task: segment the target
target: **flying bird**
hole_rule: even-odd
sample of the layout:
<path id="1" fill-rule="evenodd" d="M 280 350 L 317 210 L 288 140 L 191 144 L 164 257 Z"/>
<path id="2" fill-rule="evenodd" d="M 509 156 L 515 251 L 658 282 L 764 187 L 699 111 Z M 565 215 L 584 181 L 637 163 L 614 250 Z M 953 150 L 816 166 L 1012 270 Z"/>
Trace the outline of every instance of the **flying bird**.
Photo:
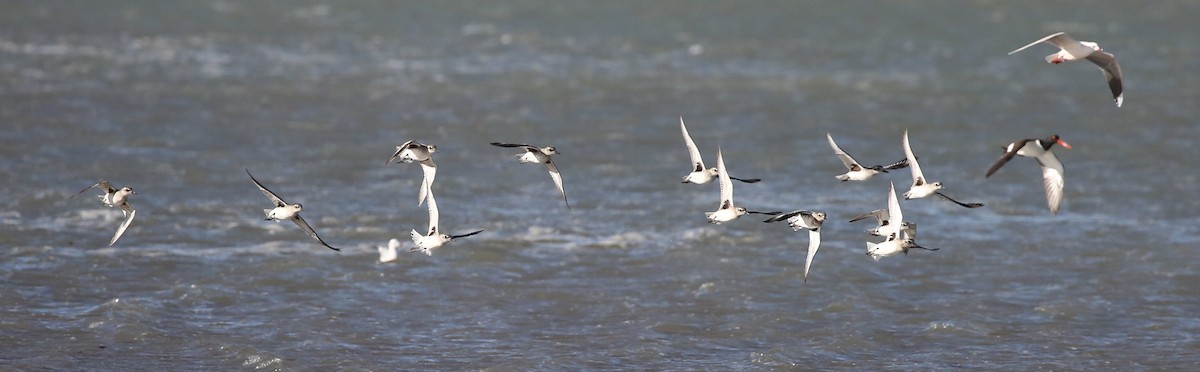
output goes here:
<path id="1" fill-rule="evenodd" d="M 1120 107 L 1123 102 L 1123 90 L 1121 69 L 1114 55 L 1103 50 L 1097 43 L 1088 41 L 1078 41 L 1062 31 L 1045 37 L 1008 53 L 1010 55 L 1019 52 L 1032 46 L 1043 42 L 1048 43 L 1060 48 L 1060 51 L 1045 57 L 1046 61 L 1052 64 L 1058 64 L 1085 59 L 1097 65 L 1104 74 L 1116 105 Z"/>
<path id="2" fill-rule="evenodd" d="M 720 197 L 720 204 L 718 209 L 713 212 L 706 212 L 706 216 L 710 223 L 718 224 L 736 219 L 748 213 L 755 214 L 777 215 L 783 212 L 768 212 L 750 211 L 745 208 L 736 206 L 733 201 L 733 185 L 726 168 L 720 148 L 718 148 L 717 157 L 717 163 Z"/>
<path id="3" fill-rule="evenodd" d="M 1049 208 L 1053 214 L 1057 214 L 1062 202 L 1064 182 L 1064 167 L 1051 149 L 1056 144 L 1071 150 L 1071 146 L 1056 134 L 1043 139 L 1023 139 L 1011 143 L 1006 147 L 1002 156 L 988 171 L 985 177 L 989 177 L 995 173 L 1005 164 L 1016 156 L 1033 157 L 1041 167 L 1043 178 L 1043 184 Z"/>
<path id="4" fill-rule="evenodd" d="M 439 211 L 434 196 L 431 192 L 427 197 L 428 204 L 429 222 L 426 234 L 422 234 L 414 229 L 409 232 L 412 240 L 417 246 L 409 250 L 412 252 L 422 252 L 428 255 L 432 255 L 432 250 L 439 248 L 452 240 L 471 236 L 482 232 L 485 230 L 479 230 L 460 235 L 449 235 L 440 232 L 439 225 Z M 381 262 L 383 258 L 381 254 Z"/>
<path id="5" fill-rule="evenodd" d="M 841 149 L 835 142 L 831 135 L 827 132 L 827 139 L 835 154 L 841 161 L 848 170 L 845 174 L 838 175 L 836 178 L 841 181 L 864 181 L 869 179 L 880 173 L 886 172 L 889 170 L 900 169 L 909 166 L 908 160 L 904 159 L 888 165 L 882 165 L 864 166 L 859 163 L 850 155 Z"/>
<path id="6" fill-rule="evenodd" d="M 903 136 L 903 146 L 913 179 L 913 183 L 909 191 L 904 193 L 905 199 L 914 199 L 927 197 L 931 195 L 936 195 L 944 199 L 966 208 L 977 208 L 985 205 L 981 203 L 963 203 L 951 198 L 940 191 L 943 187 L 941 182 L 928 182 L 924 176 L 910 145 L 908 133 L 906 129 Z"/>
<path id="7" fill-rule="evenodd" d="M 423 178 L 418 197 L 418 205 L 422 204 L 429 193 L 436 174 L 437 168 L 431 157 L 433 153 L 437 152 L 437 146 L 422 144 L 414 140 L 410 140 L 397 147 L 392 156 L 385 162 L 385 166 L 398 159 L 400 162 L 407 163 L 418 162 L 423 170 Z"/>
<path id="8" fill-rule="evenodd" d="M 543 164 L 547 167 L 550 177 L 562 195 L 564 201 L 569 211 L 570 208 L 563 184 L 562 176 L 552 160 L 550 156 L 559 154 L 554 146 L 539 147 L 526 144 L 491 142 L 491 144 L 495 146 L 512 148 L 514 147 L 523 149 L 525 152 L 516 155 L 521 163 L 534 163 Z"/>
<path id="9" fill-rule="evenodd" d="M 769 223 L 781 221 L 787 221 L 789 226 L 795 231 L 806 230 L 809 232 L 809 243 L 804 270 L 804 281 L 806 281 L 809 269 L 820 245 L 820 228 L 826 218 L 826 213 L 803 210 L 798 210 L 774 216 L 763 221 Z"/>
<path id="10" fill-rule="evenodd" d="M 910 249 L 921 249 L 933 251 L 939 250 L 935 248 L 928 248 L 918 245 L 915 241 L 915 225 L 908 225 L 903 221 L 903 217 L 895 191 L 894 184 L 890 184 L 887 213 L 889 223 L 879 228 L 879 235 L 885 237 L 885 241 L 878 243 L 867 242 L 867 254 L 877 261 L 881 258 L 896 255 L 902 253 L 906 255 Z M 912 230 L 906 233 L 904 226 L 911 226 Z"/>
<path id="11" fill-rule="evenodd" d="M 340 251 L 340 249 L 329 245 L 320 238 L 315 231 L 299 214 L 303 208 L 300 203 L 292 204 L 288 203 L 271 191 L 266 188 L 252 176 L 247 168 L 246 172 L 253 182 L 260 190 L 263 194 L 271 200 L 275 207 L 271 209 L 264 209 L 266 220 L 272 220 L 277 221 L 290 220 L 306 232 L 310 236 L 326 247 L 336 251 Z"/>
<path id="12" fill-rule="evenodd" d="M 716 167 L 710 168 L 706 168 L 703 162 L 701 154 L 688 132 L 685 125 L 682 117 L 680 117 L 680 128 L 688 150 L 692 165 L 692 171 L 682 179 L 682 183 L 706 184 L 718 178 L 718 170 Z M 761 179 L 746 179 L 730 177 L 730 179 L 746 183 L 756 183 L 761 181 Z"/>
<path id="13" fill-rule="evenodd" d="M 122 236 L 129 226 L 136 215 L 136 211 L 129 202 L 129 196 L 138 194 L 130 187 L 115 188 L 107 180 L 101 180 L 85 188 L 69 198 L 69 199 L 79 195 L 93 188 L 98 188 L 105 193 L 98 196 L 101 200 L 101 204 L 108 207 L 117 207 L 121 208 L 124 219 L 111 239 L 109 246 L 114 245 L 117 240 Z"/>

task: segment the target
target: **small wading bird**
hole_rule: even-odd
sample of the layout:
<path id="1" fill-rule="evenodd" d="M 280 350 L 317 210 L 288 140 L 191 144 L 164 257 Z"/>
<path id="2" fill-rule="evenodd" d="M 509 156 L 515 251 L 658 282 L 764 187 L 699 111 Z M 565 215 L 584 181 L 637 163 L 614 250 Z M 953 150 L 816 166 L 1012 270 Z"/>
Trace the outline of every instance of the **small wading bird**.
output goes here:
<path id="1" fill-rule="evenodd" d="M 864 181 L 869 179 L 882 172 L 885 173 L 889 170 L 899 169 L 904 168 L 909 166 L 907 158 L 888 165 L 875 165 L 867 167 L 862 165 L 837 145 L 831 135 L 827 132 L 827 139 L 835 154 L 841 161 L 848 170 L 845 174 L 837 175 L 836 178 L 841 181 Z"/>
<path id="2" fill-rule="evenodd" d="M 680 118 L 680 128 L 688 150 L 692 165 L 692 171 L 682 179 L 682 183 L 706 184 L 717 178 L 719 170 L 715 167 L 707 169 L 704 165 L 701 154 L 688 132 L 681 116 Z M 761 179 L 743 179 L 734 177 L 730 177 L 730 179 L 746 183 L 756 183 L 761 181 Z"/>
<path id="3" fill-rule="evenodd" d="M 105 194 L 97 196 L 101 199 L 101 204 L 108 207 L 117 207 L 121 208 L 124 219 L 111 239 L 109 246 L 114 245 L 117 240 L 122 236 L 134 218 L 136 211 L 129 202 L 129 196 L 138 194 L 131 188 L 125 187 L 118 189 L 114 188 L 107 180 L 101 180 L 92 185 L 85 188 L 69 198 L 72 198 L 87 191 L 92 188 L 100 188 Z"/>
<path id="4" fill-rule="evenodd" d="M 274 203 L 275 207 L 271 209 L 264 209 L 266 220 L 273 220 L 277 222 L 284 220 L 290 220 L 305 231 L 308 235 L 315 239 L 327 248 L 337 251 L 341 249 L 329 245 L 320 238 L 314 230 L 299 214 L 303 208 L 301 204 L 290 204 L 286 202 L 271 191 L 266 188 L 252 176 L 247 168 L 246 172 L 253 182 L 260 190 L 260 191 Z"/>
<path id="5" fill-rule="evenodd" d="M 394 154 L 385 162 L 385 166 L 398 159 L 400 162 L 407 163 L 418 162 L 422 168 L 423 174 L 422 184 L 419 191 L 418 202 L 418 206 L 423 203 L 435 179 L 437 168 L 431 157 L 433 153 L 437 152 L 437 146 L 423 144 L 410 140 L 401 145 L 396 147 Z"/>
<path id="6" fill-rule="evenodd" d="M 525 152 L 516 155 L 521 163 L 534 163 L 543 164 L 547 167 L 550 177 L 562 195 L 564 202 L 570 211 L 570 206 L 563 185 L 562 176 L 552 160 L 550 156 L 559 154 L 554 146 L 538 147 L 526 144 L 491 142 L 493 146 L 512 148 L 522 148 Z"/>
<path id="7" fill-rule="evenodd" d="M 804 210 L 798 210 L 771 217 L 763 222 L 769 223 L 781 221 L 787 221 L 789 226 L 795 231 L 806 230 L 809 232 L 809 243 L 804 270 L 804 281 L 806 282 L 807 277 L 810 267 L 820 245 L 820 228 L 826 218 L 826 212 L 816 212 Z"/>
<path id="8" fill-rule="evenodd" d="M 1039 43 L 1045 42 L 1060 48 L 1060 51 L 1045 57 L 1047 63 L 1058 64 L 1085 59 L 1097 65 L 1104 74 L 1116 105 L 1120 107 L 1123 102 L 1123 89 L 1121 69 L 1114 55 L 1104 51 L 1097 43 L 1088 41 L 1078 41 L 1062 31 L 1045 37 L 1008 53 L 1010 55 L 1019 52 Z"/>
<path id="9" fill-rule="evenodd" d="M 745 208 L 737 207 L 733 201 L 733 185 L 725 166 L 720 148 L 717 153 L 717 164 L 720 194 L 720 204 L 718 209 L 713 212 L 706 212 L 706 216 L 710 223 L 717 224 L 734 220 L 747 213 L 754 214 L 777 215 L 783 212 L 768 212 L 750 211 Z"/>
<path id="10" fill-rule="evenodd" d="M 483 229 L 460 235 L 450 235 L 439 232 L 439 212 L 434 195 L 430 193 L 427 198 L 428 204 L 429 221 L 427 233 L 423 235 L 415 229 L 410 231 L 411 239 L 417 246 L 409 250 L 412 252 L 421 252 L 431 256 L 433 250 L 441 247 L 452 240 L 472 236 L 484 231 Z M 385 258 L 381 254 L 381 261 Z"/>
<path id="11" fill-rule="evenodd" d="M 1070 145 L 1055 134 L 1043 139 L 1024 139 L 1013 142 L 1006 146 L 1003 155 L 988 171 L 985 177 L 989 177 L 995 173 L 1005 164 L 1016 156 L 1030 157 L 1035 159 L 1041 167 L 1043 178 L 1043 184 L 1049 208 L 1053 214 L 1057 214 L 1060 208 L 1063 196 L 1064 178 L 1064 167 L 1051 149 L 1056 143 L 1067 149 L 1071 149 Z"/>
<path id="12" fill-rule="evenodd" d="M 902 253 L 906 255 L 910 249 L 920 249 L 936 251 L 936 248 L 925 248 L 915 243 L 915 225 L 911 225 L 912 229 L 910 234 L 905 233 L 903 217 L 895 191 L 894 184 L 890 184 L 887 209 L 888 223 L 878 229 L 879 235 L 885 238 L 884 242 L 877 243 L 867 242 L 867 254 L 877 261 L 881 258 L 896 255 Z"/>
<path id="13" fill-rule="evenodd" d="M 981 203 L 962 203 L 940 192 L 943 187 L 941 182 L 928 182 L 924 176 L 913 152 L 910 146 L 908 132 L 906 129 L 903 136 L 903 146 L 913 179 L 913 183 L 909 191 L 904 193 L 905 199 L 912 199 L 923 198 L 935 194 L 944 199 L 966 208 L 977 208 L 985 205 Z"/>

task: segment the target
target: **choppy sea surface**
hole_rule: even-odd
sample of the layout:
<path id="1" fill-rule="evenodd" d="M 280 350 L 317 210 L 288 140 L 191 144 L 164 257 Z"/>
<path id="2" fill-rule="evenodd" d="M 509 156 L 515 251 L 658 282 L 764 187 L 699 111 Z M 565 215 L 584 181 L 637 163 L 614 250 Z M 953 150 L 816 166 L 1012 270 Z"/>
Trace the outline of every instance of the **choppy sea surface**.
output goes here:
<path id="1" fill-rule="evenodd" d="M 1190 1 L 1053 3 L 1039 1 L 761 2 L 681 1 L 335 2 L 273 1 L 16 1 L 0 3 L 0 251 L 0 368 L 24 370 L 342 370 L 817 369 L 1184 370 L 1200 368 L 1200 214 L 1196 117 L 1200 116 L 1200 52 L 1194 29 L 1200 3 Z M 869 223 L 846 223 L 855 214 L 886 207 L 889 180 L 903 193 L 911 182 L 906 169 L 860 183 L 839 183 L 834 176 L 845 171 L 824 139 L 826 131 L 862 162 L 885 163 L 904 157 L 899 140 L 907 128 L 926 177 L 943 182 L 949 195 L 988 206 L 969 210 L 935 199 L 902 200 L 905 220 L 918 222 L 922 245 L 939 248 L 875 261 L 864 254 Z M 707 224 L 703 212 L 717 209 L 717 185 L 680 184 L 690 165 L 677 124 L 682 115 L 710 166 L 719 147 L 733 176 L 763 178 L 760 184 L 736 184 L 735 201 L 754 210 L 825 210 L 823 242 L 806 283 L 802 276 L 807 235 L 750 217 L 720 225 Z M 438 146 L 436 192 L 444 232 L 486 231 L 426 255 L 404 252 L 395 263 L 379 263 L 376 247 L 425 227 L 428 215 L 416 200 L 422 174 L 416 165 L 383 165 L 395 146 L 411 138 Z M 1056 49 L 1042 45 L 1009 57 L 1006 52 L 1058 30 L 1098 43 L 1121 60 L 1127 93 L 1123 108 L 1115 108 L 1099 70 L 1086 62 L 1050 66 L 1042 58 Z M 1060 134 L 1074 149 L 1055 149 L 1066 168 L 1065 204 L 1057 216 L 1047 211 L 1036 161 L 1018 157 L 989 179 L 983 175 L 1009 141 Z M 136 221 L 116 245 L 106 246 L 122 215 L 76 191 L 102 178 L 135 188 Z M 246 177 L 245 168 L 288 201 L 304 203 L 304 216 L 340 253 L 323 248 L 290 223 L 263 221 L 261 210 L 271 205 Z M 516 163 L 513 150 L 489 146 L 494 141 L 554 145 L 572 209 L 567 210 L 542 166 Z"/>

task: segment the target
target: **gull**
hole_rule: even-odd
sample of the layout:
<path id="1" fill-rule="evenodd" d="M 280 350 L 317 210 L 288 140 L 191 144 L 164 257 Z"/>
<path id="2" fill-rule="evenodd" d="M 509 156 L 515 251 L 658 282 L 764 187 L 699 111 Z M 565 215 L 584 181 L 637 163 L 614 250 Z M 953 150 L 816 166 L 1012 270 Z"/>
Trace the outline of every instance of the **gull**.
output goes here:
<path id="1" fill-rule="evenodd" d="M 774 216 L 762 222 L 770 223 L 781 221 L 787 221 L 789 226 L 795 231 L 805 230 L 809 230 L 809 243 L 804 271 L 804 281 L 806 281 L 810 266 L 820 245 L 820 229 L 822 224 L 826 218 L 826 212 L 816 212 L 804 210 L 798 210 Z"/>
<path id="2" fill-rule="evenodd" d="M 719 224 L 723 222 L 728 222 L 748 213 L 755 214 L 777 215 L 782 212 L 768 212 L 750 211 L 745 208 L 740 207 L 736 207 L 733 201 L 733 185 L 725 166 L 720 148 L 718 148 L 717 157 L 717 163 L 720 197 L 721 198 L 719 208 L 713 212 L 706 212 L 706 216 L 710 223 Z"/>
<path id="3" fill-rule="evenodd" d="M 305 231 L 308 235 L 315 239 L 327 248 L 337 251 L 341 250 L 331 246 L 322 240 L 308 223 L 299 214 L 303 208 L 300 203 L 290 204 L 286 202 L 271 191 L 266 188 L 250 174 L 247 168 L 246 172 L 260 191 L 274 203 L 275 207 L 271 209 L 264 209 L 266 220 L 273 220 L 277 222 L 284 220 L 290 220 Z"/>
<path id="4" fill-rule="evenodd" d="M 693 170 L 686 176 L 682 178 L 682 183 L 706 184 L 717 178 L 718 174 L 718 170 L 716 167 L 710 168 L 705 167 L 700 153 L 696 145 L 690 136 L 687 130 L 682 117 L 680 117 L 680 127 L 687 147 L 689 152 Z M 761 179 L 745 179 L 730 177 L 731 179 L 746 183 L 756 183 L 761 181 Z"/>
<path id="5" fill-rule="evenodd" d="M 1078 41 L 1062 31 L 1045 37 L 1008 53 L 1010 55 L 1021 51 L 1039 43 L 1045 42 L 1060 48 L 1059 52 L 1044 57 L 1047 62 L 1054 64 L 1085 59 L 1097 65 L 1103 73 L 1107 81 L 1115 102 L 1118 107 L 1122 105 L 1123 99 L 1122 73 L 1118 63 L 1113 55 L 1103 50 L 1097 43 L 1088 41 Z"/>
<path id="6" fill-rule="evenodd" d="M 97 196 L 101 199 L 101 204 L 108 207 L 120 207 L 123 214 L 124 220 L 119 226 L 116 232 L 110 241 L 109 246 L 112 246 L 125 232 L 134 218 L 136 211 L 129 202 L 129 196 L 137 194 L 131 187 L 124 187 L 116 190 L 107 180 L 100 180 L 94 184 L 85 188 L 69 198 L 69 199 L 79 195 L 93 188 L 100 188 L 105 194 Z"/>
<path id="7" fill-rule="evenodd" d="M 1041 167 L 1043 178 L 1043 184 L 1049 208 L 1053 214 L 1057 214 L 1062 202 L 1064 182 L 1064 168 L 1062 164 L 1051 150 L 1054 145 L 1058 144 L 1070 150 L 1071 146 L 1056 134 L 1043 139 L 1023 139 L 1011 143 L 1006 147 L 1003 155 L 988 171 L 985 177 L 989 177 L 999 170 L 1006 163 L 1017 155 L 1034 158 Z"/>
<path id="8" fill-rule="evenodd" d="M 394 238 L 390 239 L 387 246 L 378 246 L 377 248 L 380 255 L 379 261 L 382 263 L 390 262 L 397 259 L 397 250 L 401 244 L 399 240 Z"/>
<path id="9" fill-rule="evenodd" d="M 865 167 L 860 164 L 852 157 L 837 145 L 831 135 L 827 131 L 827 139 L 835 154 L 849 171 L 835 177 L 841 181 L 865 181 L 882 172 L 886 172 L 889 170 L 899 169 L 909 166 L 907 158 L 888 165 L 874 165 L 869 167 Z"/>
<path id="10" fill-rule="evenodd" d="M 903 146 L 907 161 L 910 166 L 913 182 L 910 190 L 904 193 L 905 199 L 914 199 L 927 197 L 935 194 L 958 205 L 968 208 L 976 208 L 981 207 L 985 204 L 979 203 L 963 203 L 953 199 L 939 191 L 943 188 L 941 182 L 928 182 L 923 174 L 915 156 L 912 151 L 909 141 L 908 131 L 906 129 L 903 136 Z"/>
<path id="11" fill-rule="evenodd" d="M 423 176 L 422 184 L 419 191 L 418 202 L 418 206 L 423 203 L 435 179 L 437 168 L 431 157 L 433 153 L 437 152 L 437 146 L 422 144 L 414 140 L 410 140 L 399 146 L 396 146 L 396 150 L 392 156 L 385 162 L 385 165 L 389 164 L 398 158 L 400 162 L 407 163 L 418 162 L 422 168 Z"/>
<path id="12" fill-rule="evenodd" d="M 412 241 L 417 245 L 409 251 L 412 252 L 417 252 L 419 251 L 431 256 L 433 250 L 441 247 L 448 242 L 454 239 L 468 237 L 482 232 L 485 230 L 479 230 L 465 234 L 459 235 L 451 235 L 440 233 L 439 226 L 439 212 L 434 196 L 431 192 L 428 196 L 428 202 L 427 206 L 429 215 L 429 221 L 427 233 L 423 235 L 413 228 L 410 233 Z M 381 253 L 381 261 L 384 260 Z"/>
<path id="13" fill-rule="evenodd" d="M 570 207 L 563 185 L 562 177 L 558 169 L 552 161 L 551 156 L 559 154 L 554 146 L 539 147 L 526 144 L 491 142 L 492 145 L 501 147 L 514 148 L 512 147 L 522 148 L 525 152 L 516 155 L 521 163 L 537 163 L 544 164 L 548 169 L 549 175 L 562 195 L 564 202 L 570 211 Z"/>
<path id="14" fill-rule="evenodd" d="M 906 234 L 905 229 L 900 226 L 907 226 L 903 221 L 903 217 L 895 191 L 894 184 L 890 184 L 887 211 L 889 223 L 879 228 L 879 235 L 885 237 L 885 241 L 878 243 L 867 242 L 867 254 L 877 261 L 881 258 L 902 253 L 907 255 L 909 249 L 923 249 L 936 252 L 937 248 L 925 248 L 915 243 L 915 225 L 911 225 L 912 229 L 911 234 Z"/>

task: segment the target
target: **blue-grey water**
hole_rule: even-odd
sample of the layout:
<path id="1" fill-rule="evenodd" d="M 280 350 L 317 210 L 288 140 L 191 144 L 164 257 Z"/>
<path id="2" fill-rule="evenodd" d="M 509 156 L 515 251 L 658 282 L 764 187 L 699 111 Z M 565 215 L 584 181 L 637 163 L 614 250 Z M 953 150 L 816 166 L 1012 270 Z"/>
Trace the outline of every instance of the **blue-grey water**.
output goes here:
<path id="1" fill-rule="evenodd" d="M 907 1 L 903 2 L 516 1 L 512 2 L 243 1 L 0 2 L 0 228 L 0 365 L 3 369 L 264 370 L 892 369 L 1115 370 L 1197 369 L 1200 365 L 1200 205 L 1198 194 L 1200 51 L 1195 32 L 1196 2 Z M 988 206 L 969 210 L 935 199 L 902 201 L 905 220 L 920 223 L 921 244 L 942 249 L 874 260 L 864 254 L 868 223 L 846 223 L 855 214 L 886 207 L 888 181 L 904 192 L 911 180 L 906 169 L 859 184 L 834 180 L 844 170 L 823 138 L 830 131 L 844 149 L 865 162 L 884 163 L 903 157 L 899 139 L 906 128 L 928 178 L 944 182 L 950 195 Z M 806 284 L 801 277 L 808 235 L 754 217 L 710 226 L 702 213 L 717 209 L 717 186 L 680 184 L 690 166 L 677 123 L 681 114 L 711 166 L 719 146 L 734 176 L 765 178 L 759 185 L 736 184 L 736 201 L 754 210 L 826 210 L 823 243 Z M 382 165 L 396 146 L 410 138 L 438 145 L 436 192 L 445 232 L 487 231 L 426 255 L 405 252 L 396 263 L 379 264 L 376 246 L 425 228 L 427 211 L 415 203 L 422 173 L 416 165 Z M 983 175 L 1009 141 L 1058 133 L 1075 147 L 1055 150 L 1066 167 L 1065 204 L 1057 217 L 1047 210 L 1035 161 L 1019 157 L 989 179 Z M 1044 45 L 1007 57 L 1007 52 L 1057 30 L 1098 42 L 1121 60 L 1126 86 L 1125 107 L 1115 108 L 1099 70 L 1086 62 L 1050 66 L 1041 59 L 1056 49 Z M 271 206 L 245 175 L 244 168 L 289 201 L 303 203 L 306 218 L 340 253 L 323 248 L 291 224 L 263 221 L 261 209 Z M 68 198 L 99 178 L 136 188 L 137 219 L 116 246 L 107 246 L 121 213 L 97 204 L 94 191 Z M 513 150 L 488 145 L 492 140 L 555 146 L 572 209 L 568 212 L 542 166 L 516 163 Z"/>

